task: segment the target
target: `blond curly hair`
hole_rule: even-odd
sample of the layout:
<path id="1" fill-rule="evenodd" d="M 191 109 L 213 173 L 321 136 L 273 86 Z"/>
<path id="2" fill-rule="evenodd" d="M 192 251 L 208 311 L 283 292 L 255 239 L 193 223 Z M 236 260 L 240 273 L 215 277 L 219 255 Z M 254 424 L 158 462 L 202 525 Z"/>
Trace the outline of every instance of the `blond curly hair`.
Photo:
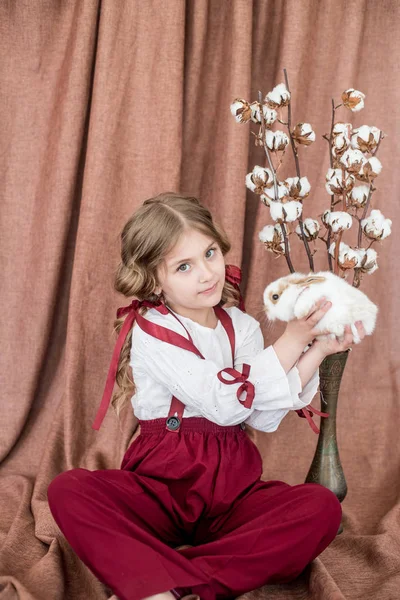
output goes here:
<path id="1" fill-rule="evenodd" d="M 214 239 L 219 245 L 224 257 L 230 249 L 231 245 L 224 230 L 218 224 L 214 223 L 210 212 L 193 196 L 167 192 L 146 200 L 143 204 L 129 219 L 123 228 L 121 235 L 121 261 L 115 273 L 114 288 L 125 296 L 157 303 L 158 298 L 154 290 L 158 287 L 157 268 L 177 242 L 182 233 L 189 228 L 194 229 Z M 130 365 L 130 352 L 132 337 L 132 328 L 126 338 L 120 354 L 116 377 L 116 381 L 119 388 L 113 395 L 112 406 L 118 415 L 135 393 L 135 386 Z M 240 300 L 239 293 L 233 285 L 225 281 L 220 302 L 220 306 L 237 306 Z M 121 331 L 125 316 L 114 321 L 114 328 L 117 334 Z M 141 314 L 145 314 L 147 309 L 143 306 L 140 310 Z"/>

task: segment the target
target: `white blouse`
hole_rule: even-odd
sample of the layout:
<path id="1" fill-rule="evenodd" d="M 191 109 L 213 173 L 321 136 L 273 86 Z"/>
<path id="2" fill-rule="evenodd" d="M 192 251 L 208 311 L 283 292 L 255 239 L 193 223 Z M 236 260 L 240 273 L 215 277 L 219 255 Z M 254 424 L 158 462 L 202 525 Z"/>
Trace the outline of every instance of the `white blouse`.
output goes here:
<path id="1" fill-rule="evenodd" d="M 286 414 L 291 410 L 301 409 L 309 404 L 317 391 L 319 383 L 318 369 L 303 389 L 296 365 L 286 374 L 272 346 L 265 348 L 259 321 L 236 307 L 225 308 L 231 317 L 235 333 L 235 353 L 234 368 L 241 372 L 243 363 L 250 365 L 248 380 L 256 387 L 252 408 L 246 408 L 238 401 L 236 393 L 241 383 L 227 385 L 218 379 L 217 373 L 227 367 L 232 367 L 231 347 L 226 331 L 219 320 L 215 329 L 203 326 L 188 318 L 174 313 L 190 333 L 194 344 L 205 358 L 202 359 L 192 352 L 155 338 L 142 330 L 137 323 L 133 326 L 130 364 L 132 368 L 136 391 L 131 400 L 135 415 L 140 421 L 168 417 L 172 395 L 178 398 L 185 406 L 183 417 L 201 416 L 220 425 L 233 425 L 245 422 L 256 429 L 269 432 L 275 431 Z M 155 309 L 149 309 L 143 318 L 174 331 L 187 338 L 187 332 L 172 314 L 162 315 Z M 229 375 L 223 373 L 224 378 L 229 379 Z"/>

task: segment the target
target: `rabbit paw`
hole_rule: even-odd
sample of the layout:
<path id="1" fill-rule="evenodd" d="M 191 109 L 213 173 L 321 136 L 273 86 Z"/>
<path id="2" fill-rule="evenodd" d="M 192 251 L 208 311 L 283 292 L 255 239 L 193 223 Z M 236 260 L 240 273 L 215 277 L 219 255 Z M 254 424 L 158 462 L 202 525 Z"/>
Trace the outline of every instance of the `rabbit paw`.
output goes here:
<path id="1" fill-rule="evenodd" d="M 355 324 L 352 324 L 351 327 L 351 331 L 353 335 L 353 343 L 356 344 L 360 343 L 361 341 L 360 336 L 359 338 L 359 333 Z"/>

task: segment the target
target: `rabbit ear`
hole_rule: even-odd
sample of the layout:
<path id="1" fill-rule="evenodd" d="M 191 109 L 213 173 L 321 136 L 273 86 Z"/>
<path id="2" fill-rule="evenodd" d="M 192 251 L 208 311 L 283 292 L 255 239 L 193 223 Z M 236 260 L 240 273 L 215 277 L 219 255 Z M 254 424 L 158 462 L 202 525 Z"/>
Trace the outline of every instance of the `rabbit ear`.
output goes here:
<path id="1" fill-rule="evenodd" d="M 320 276 L 310 276 L 305 278 L 304 278 L 294 281 L 295 284 L 301 286 L 299 287 L 303 287 L 316 283 L 321 283 L 325 281 L 326 281 L 326 277 Z"/>

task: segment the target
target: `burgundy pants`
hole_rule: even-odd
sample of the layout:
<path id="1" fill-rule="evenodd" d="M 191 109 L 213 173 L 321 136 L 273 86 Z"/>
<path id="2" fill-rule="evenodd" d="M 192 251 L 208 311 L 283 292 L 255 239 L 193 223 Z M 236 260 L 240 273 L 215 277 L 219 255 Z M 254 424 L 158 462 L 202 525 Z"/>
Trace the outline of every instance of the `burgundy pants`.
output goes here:
<path id="1" fill-rule="evenodd" d="M 175 589 L 182 594 L 191 591 L 205 600 L 232 598 L 268 583 L 289 581 L 294 578 L 329 545 L 337 533 L 341 517 L 341 506 L 334 494 L 318 484 L 289 485 L 279 481 L 261 482 L 262 462 L 258 450 L 240 426 L 220 427 L 202 418 L 183 419 L 180 433 L 166 431 L 164 419 L 141 422 L 141 433 L 127 450 L 120 469 L 100 470 L 73 469 L 57 476 L 48 487 L 48 498 L 52 514 L 72 548 L 93 573 L 122 600 L 138 600 L 157 593 Z M 187 543 L 194 547 L 177 552 L 175 547 Z"/>

